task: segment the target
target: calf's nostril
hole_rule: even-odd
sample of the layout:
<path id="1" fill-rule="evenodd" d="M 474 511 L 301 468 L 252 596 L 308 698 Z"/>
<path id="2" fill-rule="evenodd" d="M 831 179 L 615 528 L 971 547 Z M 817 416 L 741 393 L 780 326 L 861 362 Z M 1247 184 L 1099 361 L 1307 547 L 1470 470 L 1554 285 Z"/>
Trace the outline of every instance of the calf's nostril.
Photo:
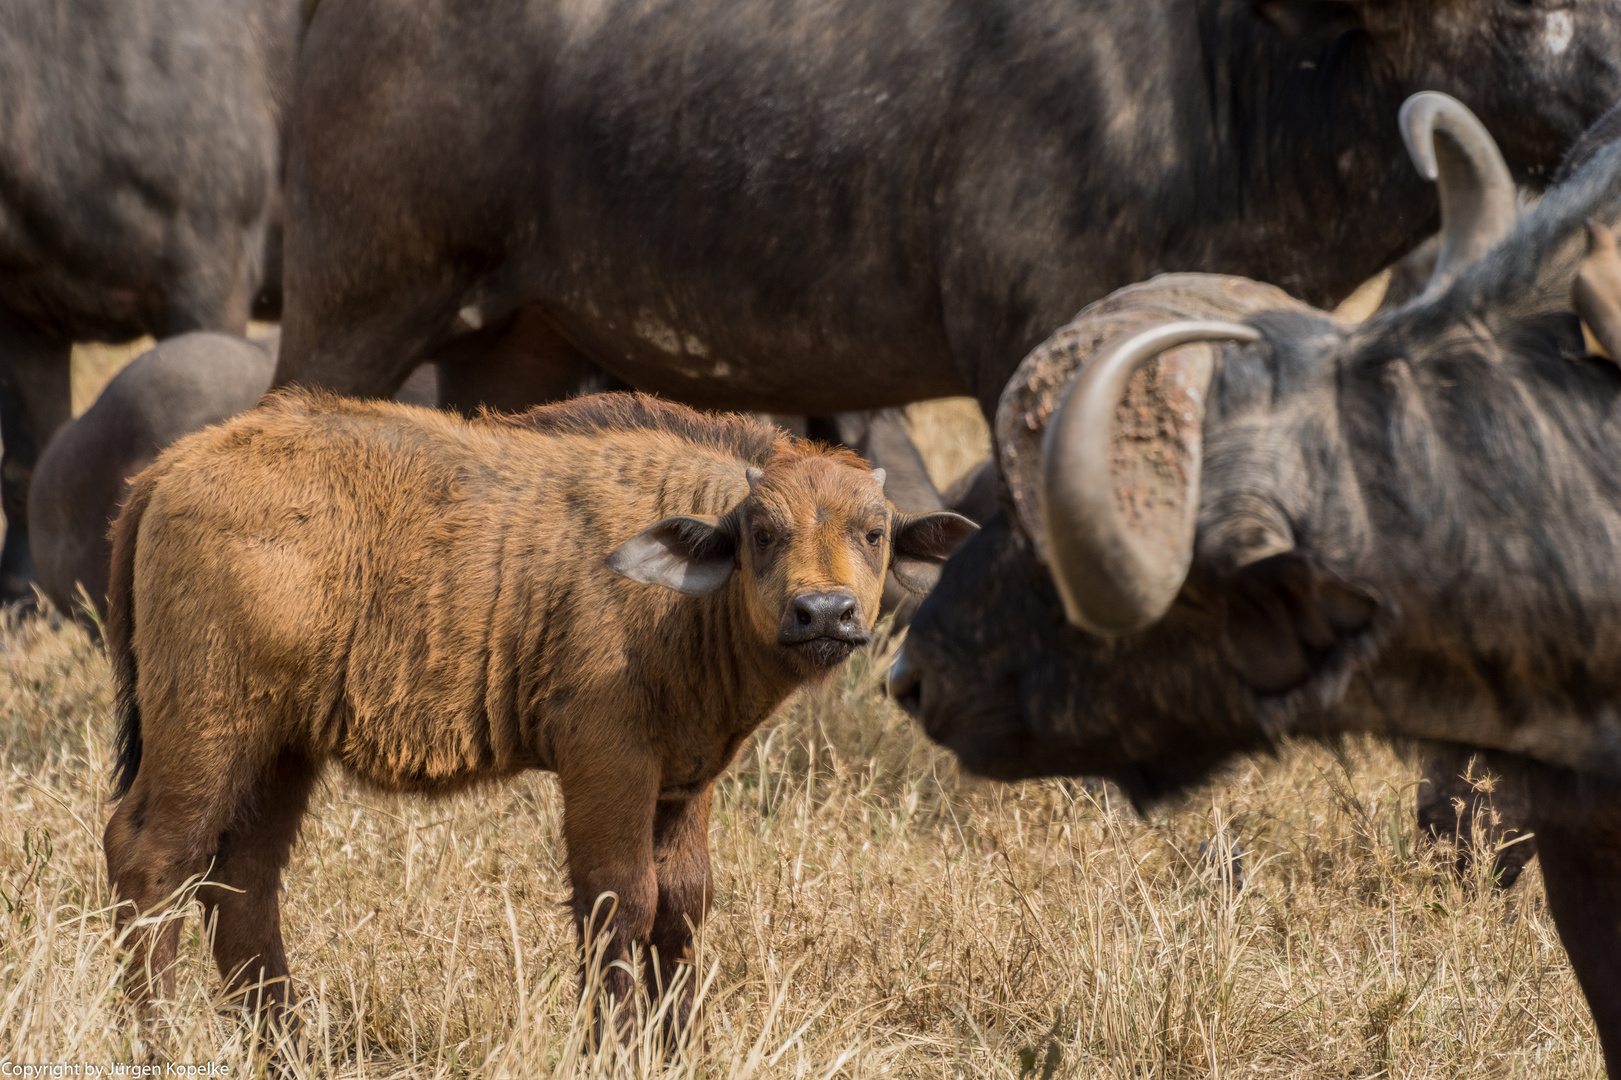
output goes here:
<path id="1" fill-rule="evenodd" d="M 867 639 L 861 622 L 859 601 L 850 593 L 842 591 L 804 593 L 793 599 L 784 615 L 779 633 L 781 642 L 787 644 L 821 638 L 832 638 L 853 643 L 861 643 Z"/>

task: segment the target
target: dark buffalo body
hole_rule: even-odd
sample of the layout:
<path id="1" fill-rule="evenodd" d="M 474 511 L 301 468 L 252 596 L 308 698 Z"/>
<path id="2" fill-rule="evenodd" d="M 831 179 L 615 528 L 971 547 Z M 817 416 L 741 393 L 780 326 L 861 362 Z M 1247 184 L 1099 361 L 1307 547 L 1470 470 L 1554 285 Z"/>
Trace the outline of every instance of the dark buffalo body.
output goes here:
<path id="1" fill-rule="evenodd" d="M 0 435 L 4 438 L 3 507 L 8 529 L 0 571 L 0 601 L 26 596 L 33 571 L 25 527 L 29 477 L 46 441 L 70 416 L 69 357 L 73 341 L 118 341 L 204 329 L 243 331 L 255 298 L 275 307 L 277 194 L 281 164 L 281 119 L 292 90 L 300 0 L 8 0 L 0 6 L 0 291 Z"/>
<path id="2" fill-rule="evenodd" d="M 1201 0 L 769 0 L 505 2 L 322 0 L 306 35 L 289 158 L 286 339 L 276 379 L 373 394 L 387 392 L 424 356 L 449 360 L 448 398 L 550 393 L 582 353 L 628 383 L 702 405 L 798 412 L 869 408 L 967 391 L 989 408 L 1021 356 L 1092 298 L 1163 269 L 1226 271 L 1273 281 L 1314 302 L 1336 300 L 1435 226 L 1435 197 L 1402 156 L 1394 120 L 1401 101 L 1417 88 L 1448 89 L 1480 112 L 1522 179 L 1535 184 L 1585 126 L 1621 93 L 1621 4 L 1592 0 L 1557 9 L 1510 0 L 1398 0 L 1378 4 Z M 492 347 L 518 324 L 530 341 L 526 359 Z"/>
<path id="3" fill-rule="evenodd" d="M 1070 773 L 1109 775 L 1139 799 L 1156 799 L 1198 780 L 1236 753 L 1269 747 L 1285 736 L 1368 732 L 1482 749 L 1490 766 L 1526 789 L 1551 905 L 1597 1019 L 1613 1072 L 1621 1054 L 1621 682 L 1621 369 L 1586 349 L 1571 295 L 1584 252 L 1584 218 L 1613 223 L 1621 213 L 1621 146 L 1609 147 L 1529 213 L 1498 248 L 1441 292 L 1353 327 L 1295 304 L 1247 316 L 1259 342 L 1223 345 L 1205 409 L 1191 570 L 1165 615 L 1143 632 L 1101 637 L 1070 624 L 1029 514 L 998 515 L 955 558 L 916 618 L 895 683 L 898 694 L 969 769 L 1003 779 Z"/>

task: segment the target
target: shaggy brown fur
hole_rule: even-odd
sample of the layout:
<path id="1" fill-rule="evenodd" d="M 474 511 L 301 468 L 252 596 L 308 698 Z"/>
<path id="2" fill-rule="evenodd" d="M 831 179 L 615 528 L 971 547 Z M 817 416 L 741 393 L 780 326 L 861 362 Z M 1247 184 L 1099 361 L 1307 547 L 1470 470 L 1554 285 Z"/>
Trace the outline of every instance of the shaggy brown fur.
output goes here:
<path id="1" fill-rule="evenodd" d="M 314 780 L 327 760 L 383 790 L 440 794 L 537 767 L 560 775 L 576 925 L 615 934 L 609 959 L 652 947 L 669 981 L 712 897 L 706 838 L 711 786 L 745 737 L 797 686 L 826 672 L 869 635 L 886 569 L 921 585 L 973 526 L 952 515 L 902 515 L 883 499 L 880 479 L 851 453 L 799 442 L 747 417 L 710 417 L 639 395 L 599 395 L 513 417 L 462 418 L 422 409 L 289 390 L 236 419 L 181 440 L 138 477 L 115 527 L 108 628 L 121 720 L 119 805 L 104 835 L 109 872 L 126 918 L 159 910 L 195 875 L 222 976 L 257 1000 L 286 1001 L 288 972 L 276 906 L 279 882 Z M 169 989 L 179 924 L 172 919 L 159 934 L 135 935 L 134 997 Z M 611 890 L 618 900 L 604 926 L 585 927 L 596 898 Z M 612 971 L 609 988 L 624 1001 L 630 976 Z"/>

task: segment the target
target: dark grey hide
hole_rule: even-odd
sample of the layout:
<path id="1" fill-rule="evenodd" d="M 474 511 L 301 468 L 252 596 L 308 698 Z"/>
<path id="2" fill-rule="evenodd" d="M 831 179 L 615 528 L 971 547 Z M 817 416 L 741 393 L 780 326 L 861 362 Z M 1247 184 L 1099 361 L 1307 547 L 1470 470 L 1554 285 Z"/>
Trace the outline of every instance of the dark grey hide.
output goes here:
<path id="1" fill-rule="evenodd" d="M 1071 626 L 1027 525 L 997 516 L 953 558 L 918 614 L 892 687 L 930 732 L 974 771 L 1005 779 L 1057 774 L 1107 775 L 1141 801 L 1180 791 L 1237 753 L 1268 748 L 1283 736 L 1369 732 L 1478 750 L 1489 768 L 1524 786 L 1552 909 L 1598 1024 L 1612 1076 L 1621 1065 L 1621 368 L 1586 353 L 1571 290 L 1585 250 L 1584 218 L 1613 224 L 1621 215 L 1621 146 L 1611 146 L 1524 216 L 1508 238 L 1439 294 L 1353 326 L 1297 306 L 1247 315 L 1259 343 L 1224 345 L 1205 411 L 1192 566 L 1170 610 L 1146 630 L 1109 639 Z"/>
<path id="2" fill-rule="evenodd" d="M 1314 2 L 1307 0 L 596 0 L 575 4 L 433 0 L 323 0 L 306 35 L 289 156 L 285 342 L 276 380 L 385 394 L 423 357 L 447 361 L 449 402 L 516 405 L 554 395 L 582 354 L 631 385 L 703 406 L 828 413 L 970 392 L 989 410 L 1019 359 L 1089 300 L 1165 268 L 1216 270 L 1271 280 L 1316 303 L 1336 300 L 1435 228 L 1436 196 L 1405 162 L 1394 121 L 1403 98 L 1421 87 L 1453 92 L 1497 132 L 1520 179 L 1534 184 L 1621 91 L 1621 0 L 1586 0 L 1560 7 L 1517 0 Z M 498 347 L 510 333 L 528 335 L 524 351 Z"/>
<path id="3" fill-rule="evenodd" d="M 8 524 L 0 568 L 0 602 L 27 598 L 34 573 L 26 513 L 30 475 L 47 440 L 70 416 L 69 357 L 73 341 L 125 341 L 146 334 L 162 337 L 195 329 L 244 330 L 255 298 L 275 281 L 277 194 L 281 156 L 281 119 L 290 94 L 299 20 L 299 0 L 5 0 L 0 6 L 0 435 L 5 440 L 0 503 Z M 272 287 L 260 300 L 272 308 L 278 299 Z"/>
<path id="4" fill-rule="evenodd" d="M 219 333 L 194 332 L 167 339 L 129 363 L 109 384 L 85 413 L 65 426 L 49 444 L 37 466 L 27 509 L 41 590 L 60 611 L 78 613 L 86 596 L 99 615 L 104 613 L 111 547 L 107 531 L 127 491 L 128 479 L 145 467 L 173 440 L 252 407 L 268 388 L 274 365 L 274 341 L 261 344 Z"/>

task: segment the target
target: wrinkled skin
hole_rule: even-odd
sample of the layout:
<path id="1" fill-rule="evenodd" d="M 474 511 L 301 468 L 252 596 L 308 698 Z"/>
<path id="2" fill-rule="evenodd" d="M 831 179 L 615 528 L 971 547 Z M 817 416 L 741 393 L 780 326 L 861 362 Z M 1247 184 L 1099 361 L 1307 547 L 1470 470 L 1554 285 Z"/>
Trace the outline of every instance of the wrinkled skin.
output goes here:
<path id="1" fill-rule="evenodd" d="M 279 195 L 282 115 L 290 96 L 301 0 L 9 0 L 0 7 L 0 239 L 0 504 L 7 526 L 0 566 L 0 603 L 29 599 L 34 571 L 26 521 L 31 472 L 50 438 L 70 417 L 69 357 L 74 341 L 120 341 L 206 329 L 241 333 L 255 304 L 263 318 L 279 307 Z"/>
<path id="2" fill-rule="evenodd" d="M 896 690 L 934 738 L 955 750 L 969 769 L 1002 779 L 1073 773 L 1108 775 L 1140 801 L 1165 796 L 1197 781 L 1234 754 L 1268 746 L 1281 736 L 1363 731 L 1480 749 L 1488 767 L 1526 784 L 1554 914 L 1598 1024 L 1613 1076 L 1621 1059 L 1621 917 L 1612 900 L 1621 894 L 1621 710 L 1621 475 L 1613 465 L 1621 437 L 1621 369 L 1585 351 L 1570 292 L 1585 246 L 1583 220 L 1621 218 L 1621 147 L 1610 147 L 1529 213 L 1504 243 L 1434 300 L 1389 312 L 1357 328 L 1300 309 L 1251 315 L 1260 343 L 1225 346 L 1203 421 L 1204 451 L 1193 567 L 1175 604 L 1150 630 L 1110 640 L 1070 627 L 1027 524 L 996 518 L 952 561 L 915 621 Z"/>
<path id="3" fill-rule="evenodd" d="M 453 374 L 452 403 L 552 394 L 583 356 L 633 386 L 704 406 L 829 413 L 969 392 L 989 411 L 1020 358 L 1091 299 L 1165 268 L 1248 274 L 1321 304 L 1340 298 L 1434 228 L 1436 196 L 1407 166 L 1393 122 L 1402 99 L 1417 89 L 1448 90 L 1511 136 L 1504 149 L 1521 180 L 1536 183 L 1591 120 L 1621 95 L 1621 3 L 1591 0 L 1556 9 L 1514 0 L 1392 0 L 1380 4 L 1210 0 L 794 1 L 609 0 L 587 5 L 323 0 L 305 38 L 288 173 L 286 339 L 276 381 L 384 395 L 420 358 L 442 359 Z"/>

